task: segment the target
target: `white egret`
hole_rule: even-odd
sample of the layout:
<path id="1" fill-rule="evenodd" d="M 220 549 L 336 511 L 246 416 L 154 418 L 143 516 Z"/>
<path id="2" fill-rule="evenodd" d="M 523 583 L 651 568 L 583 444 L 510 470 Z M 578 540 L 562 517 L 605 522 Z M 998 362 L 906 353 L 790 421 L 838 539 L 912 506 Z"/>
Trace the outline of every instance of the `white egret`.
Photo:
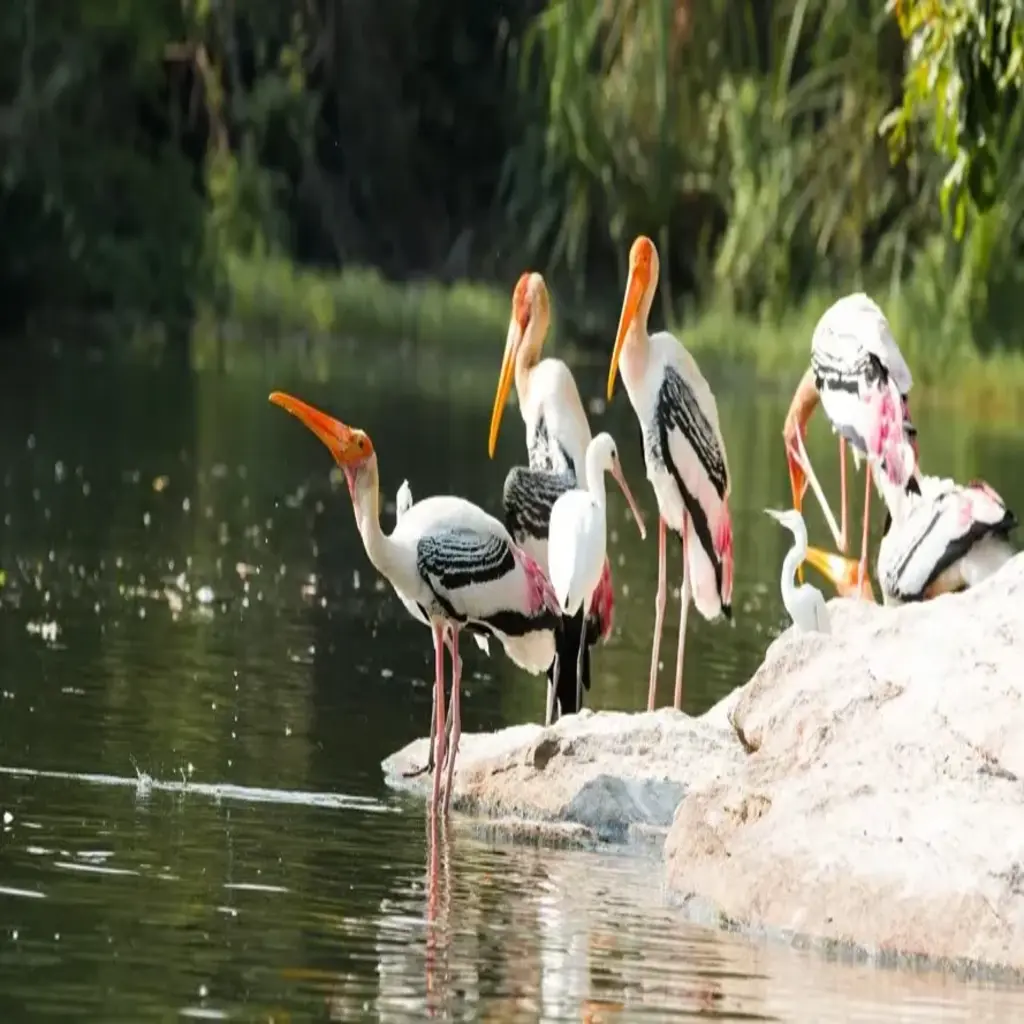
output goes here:
<path id="1" fill-rule="evenodd" d="M 780 581 L 783 604 L 797 628 L 806 632 L 831 633 L 831 627 L 827 607 L 823 596 L 819 590 L 810 584 L 795 584 L 794 579 L 797 569 L 803 561 L 807 552 L 807 533 L 802 514 L 795 509 L 784 510 L 764 509 L 766 513 L 791 532 L 795 542 L 784 558 Z"/>

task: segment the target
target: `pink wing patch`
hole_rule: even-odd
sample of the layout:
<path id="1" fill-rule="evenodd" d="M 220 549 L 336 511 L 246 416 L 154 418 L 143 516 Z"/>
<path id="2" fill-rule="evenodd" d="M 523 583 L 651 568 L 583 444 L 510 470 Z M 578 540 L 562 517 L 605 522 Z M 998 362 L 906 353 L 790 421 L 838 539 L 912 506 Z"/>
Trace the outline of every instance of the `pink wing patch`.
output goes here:
<path id="1" fill-rule="evenodd" d="M 861 396 L 866 406 L 868 420 L 865 441 L 870 455 L 884 459 L 887 475 L 892 483 L 901 486 L 906 484 L 909 472 L 903 458 L 902 444 L 904 440 L 903 427 L 904 400 L 898 393 L 893 383 L 889 381 L 884 384 L 871 385 Z"/>
<path id="2" fill-rule="evenodd" d="M 524 571 L 527 585 L 527 615 L 538 616 L 544 612 L 560 615 L 560 609 L 554 590 L 545 572 L 533 558 L 517 546 L 512 546 L 513 555 Z"/>
<path id="3" fill-rule="evenodd" d="M 728 499 L 724 499 L 714 539 L 715 551 L 722 565 L 722 585 L 721 602 L 725 605 L 731 605 L 733 585 L 734 562 L 733 557 L 733 534 Z"/>
<path id="4" fill-rule="evenodd" d="M 597 620 L 602 641 L 606 641 L 612 632 L 614 613 L 614 591 L 609 560 L 606 558 L 598 586 L 594 592 L 589 610 L 588 616 Z"/>

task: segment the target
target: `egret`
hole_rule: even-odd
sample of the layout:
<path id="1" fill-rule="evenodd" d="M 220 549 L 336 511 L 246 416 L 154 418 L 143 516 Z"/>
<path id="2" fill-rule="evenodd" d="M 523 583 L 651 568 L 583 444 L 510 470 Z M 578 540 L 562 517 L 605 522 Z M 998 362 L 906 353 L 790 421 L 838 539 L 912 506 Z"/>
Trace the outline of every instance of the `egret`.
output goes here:
<path id="1" fill-rule="evenodd" d="M 615 443 L 609 433 L 601 433 L 592 439 L 587 449 L 585 462 L 587 487 L 568 490 L 557 499 L 551 511 L 548 541 L 549 577 L 564 618 L 572 618 L 589 608 L 606 564 L 607 531 L 605 473 L 610 473 L 622 490 L 643 539 L 647 536 L 643 519 L 622 472 Z M 576 675 L 580 688 L 583 676 L 581 664 Z M 582 662 L 584 648 L 581 644 L 579 657 Z M 577 703 L 583 703 L 580 691 Z"/>
<path id="2" fill-rule="evenodd" d="M 435 656 L 435 754 L 431 810 L 438 811 L 446 749 L 444 669 L 445 632 L 449 631 L 452 656 L 451 716 L 453 720 L 444 796 L 445 813 L 450 804 L 454 766 L 461 734 L 459 634 L 463 628 L 497 638 L 514 662 L 534 675 L 545 671 L 555 656 L 555 633 L 560 625 L 558 604 L 545 571 L 514 543 L 502 524 L 474 504 L 454 496 L 434 496 L 406 508 L 390 536 L 382 531 L 379 515 L 379 476 L 376 452 L 368 435 L 337 420 L 290 395 L 274 391 L 269 400 L 295 416 L 323 442 L 345 474 L 361 539 L 370 562 L 390 583 L 405 605 L 414 604 L 431 626 Z"/>
<path id="3" fill-rule="evenodd" d="M 764 509 L 766 513 L 791 532 L 795 541 L 784 558 L 780 581 L 783 604 L 797 628 L 805 632 L 831 633 L 831 629 L 827 607 L 823 596 L 819 590 L 810 584 L 794 585 L 794 577 L 797 569 L 804 559 L 808 548 L 806 527 L 801 513 L 795 509 L 786 510 Z"/>
<path id="4" fill-rule="evenodd" d="M 647 709 L 654 708 L 660 647 L 666 601 L 666 528 L 670 528 L 681 537 L 683 559 L 680 622 L 676 664 L 674 707 L 681 708 L 686 626 L 691 593 L 698 611 L 708 620 L 731 616 L 733 580 L 733 532 L 729 508 L 730 476 L 715 398 L 691 354 L 670 332 L 648 335 L 647 322 L 659 278 L 659 258 L 653 242 L 642 235 L 631 246 L 629 276 L 607 381 L 607 397 L 610 402 L 619 365 L 627 393 L 640 423 L 647 476 L 655 491 L 659 512 L 659 570 Z"/>

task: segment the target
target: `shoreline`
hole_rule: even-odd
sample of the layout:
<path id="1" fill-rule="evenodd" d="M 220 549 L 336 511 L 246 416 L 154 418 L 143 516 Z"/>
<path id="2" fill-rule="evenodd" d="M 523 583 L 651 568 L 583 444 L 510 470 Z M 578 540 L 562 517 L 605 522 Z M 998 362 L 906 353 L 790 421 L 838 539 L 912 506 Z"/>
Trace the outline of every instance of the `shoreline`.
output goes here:
<path id="1" fill-rule="evenodd" d="M 233 257 L 228 264 L 228 292 L 221 309 L 202 304 L 191 319 L 176 324 L 144 322 L 115 314 L 78 318 L 72 313 L 46 315 L 30 324 L 29 337 L 53 337 L 62 325 L 86 323 L 127 352 L 151 352 L 187 339 L 196 369 L 263 362 L 268 344 L 278 345 L 272 359 L 309 361 L 318 376 L 329 371 L 332 354 L 349 343 L 401 342 L 450 348 L 455 352 L 499 345 L 507 330 L 511 293 L 489 283 L 463 281 L 448 285 L 428 279 L 395 284 L 370 267 L 325 272 L 279 259 L 255 261 Z M 984 355 L 968 340 L 972 328 L 948 314 L 922 312 L 908 283 L 900 293 L 868 289 L 884 308 L 915 377 L 913 403 L 954 411 L 982 411 L 992 421 L 1024 416 L 1024 351 Z M 813 327 L 821 313 L 839 295 L 816 291 L 777 316 L 757 318 L 737 313 L 720 301 L 691 309 L 672 329 L 704 368 L 733 368 L 766 383 L 798 378 L 806 367 Z M 559 322 L 556 298 L 548 343 L 550 353 L 591 359 L 594 350 L 565 344 L 566 327 Z"/>

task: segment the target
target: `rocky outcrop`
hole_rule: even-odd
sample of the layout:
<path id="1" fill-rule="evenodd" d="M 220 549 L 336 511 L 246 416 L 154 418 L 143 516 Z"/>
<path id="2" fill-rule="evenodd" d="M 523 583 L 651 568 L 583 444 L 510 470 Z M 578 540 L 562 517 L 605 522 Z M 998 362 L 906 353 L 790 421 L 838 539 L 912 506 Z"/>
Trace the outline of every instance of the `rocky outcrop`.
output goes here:
<path id="1" fill-rule="evenodd" d="M 764 663 L 738 696 L 730 717 L 750 753 L 737 773 L 691 787 L 681 802 L 665 850 L 669 886 L 684 898 L 739 924 L 854 945 L 882 954 L 922 954 L 933 959 L 980 961 L 1024 970 L 1024 556 L 1019 556 L 994 577 L 971 592 L 892 610 L 851 600 L 832 601 L 833 636 L 785 633 L 770 646 Z"/>
<path id="2" fill-rule="evenodd" d="M 892 610 L 847 598 L 830 601 L 832 635 L 785 633 L 770 646 L 764 662 L 750 682 L 696 720 L 667 709 L 641 714 L 582 712 L 549 729 L 530 725 L 462 738 L 453 806 L 521 831 L 610 840 L 671 825 L 665 849 L 668 886 L 696 918 L 852 946 L 879 956 L 922 955 L 934 961 L 967 961 L 1024 970 L 1024 558 L 1021 554 L 975 591 Z M 419 740 L 384 762 L 391 783 L 426 793 L 427 778 L 411 783 L 399 774 L 425 762 L 426 740 Z"/>
<path id="3" fill-rule="evenodd" d="M 573 840 L 620 839 L 631 833 L 665 832 L 688 789 L 737 772 L 745 755 L 731 730 L 725 710 L 696 720 L 669 708 L 641 714 L 585 711 L 562 719 L 553 726 L 520 725 L 489 734 L 462 735 L 456 768 L 453 809 L 486 816 L 506 830 L 525 835 L 544 834 Z M 427 775 L 410 781 L 401 774 L 426 763 L 427 741 L 421 738 L 386 760 L 382 766 L 390 785 L 426 794 L 430 785 Z"/>

